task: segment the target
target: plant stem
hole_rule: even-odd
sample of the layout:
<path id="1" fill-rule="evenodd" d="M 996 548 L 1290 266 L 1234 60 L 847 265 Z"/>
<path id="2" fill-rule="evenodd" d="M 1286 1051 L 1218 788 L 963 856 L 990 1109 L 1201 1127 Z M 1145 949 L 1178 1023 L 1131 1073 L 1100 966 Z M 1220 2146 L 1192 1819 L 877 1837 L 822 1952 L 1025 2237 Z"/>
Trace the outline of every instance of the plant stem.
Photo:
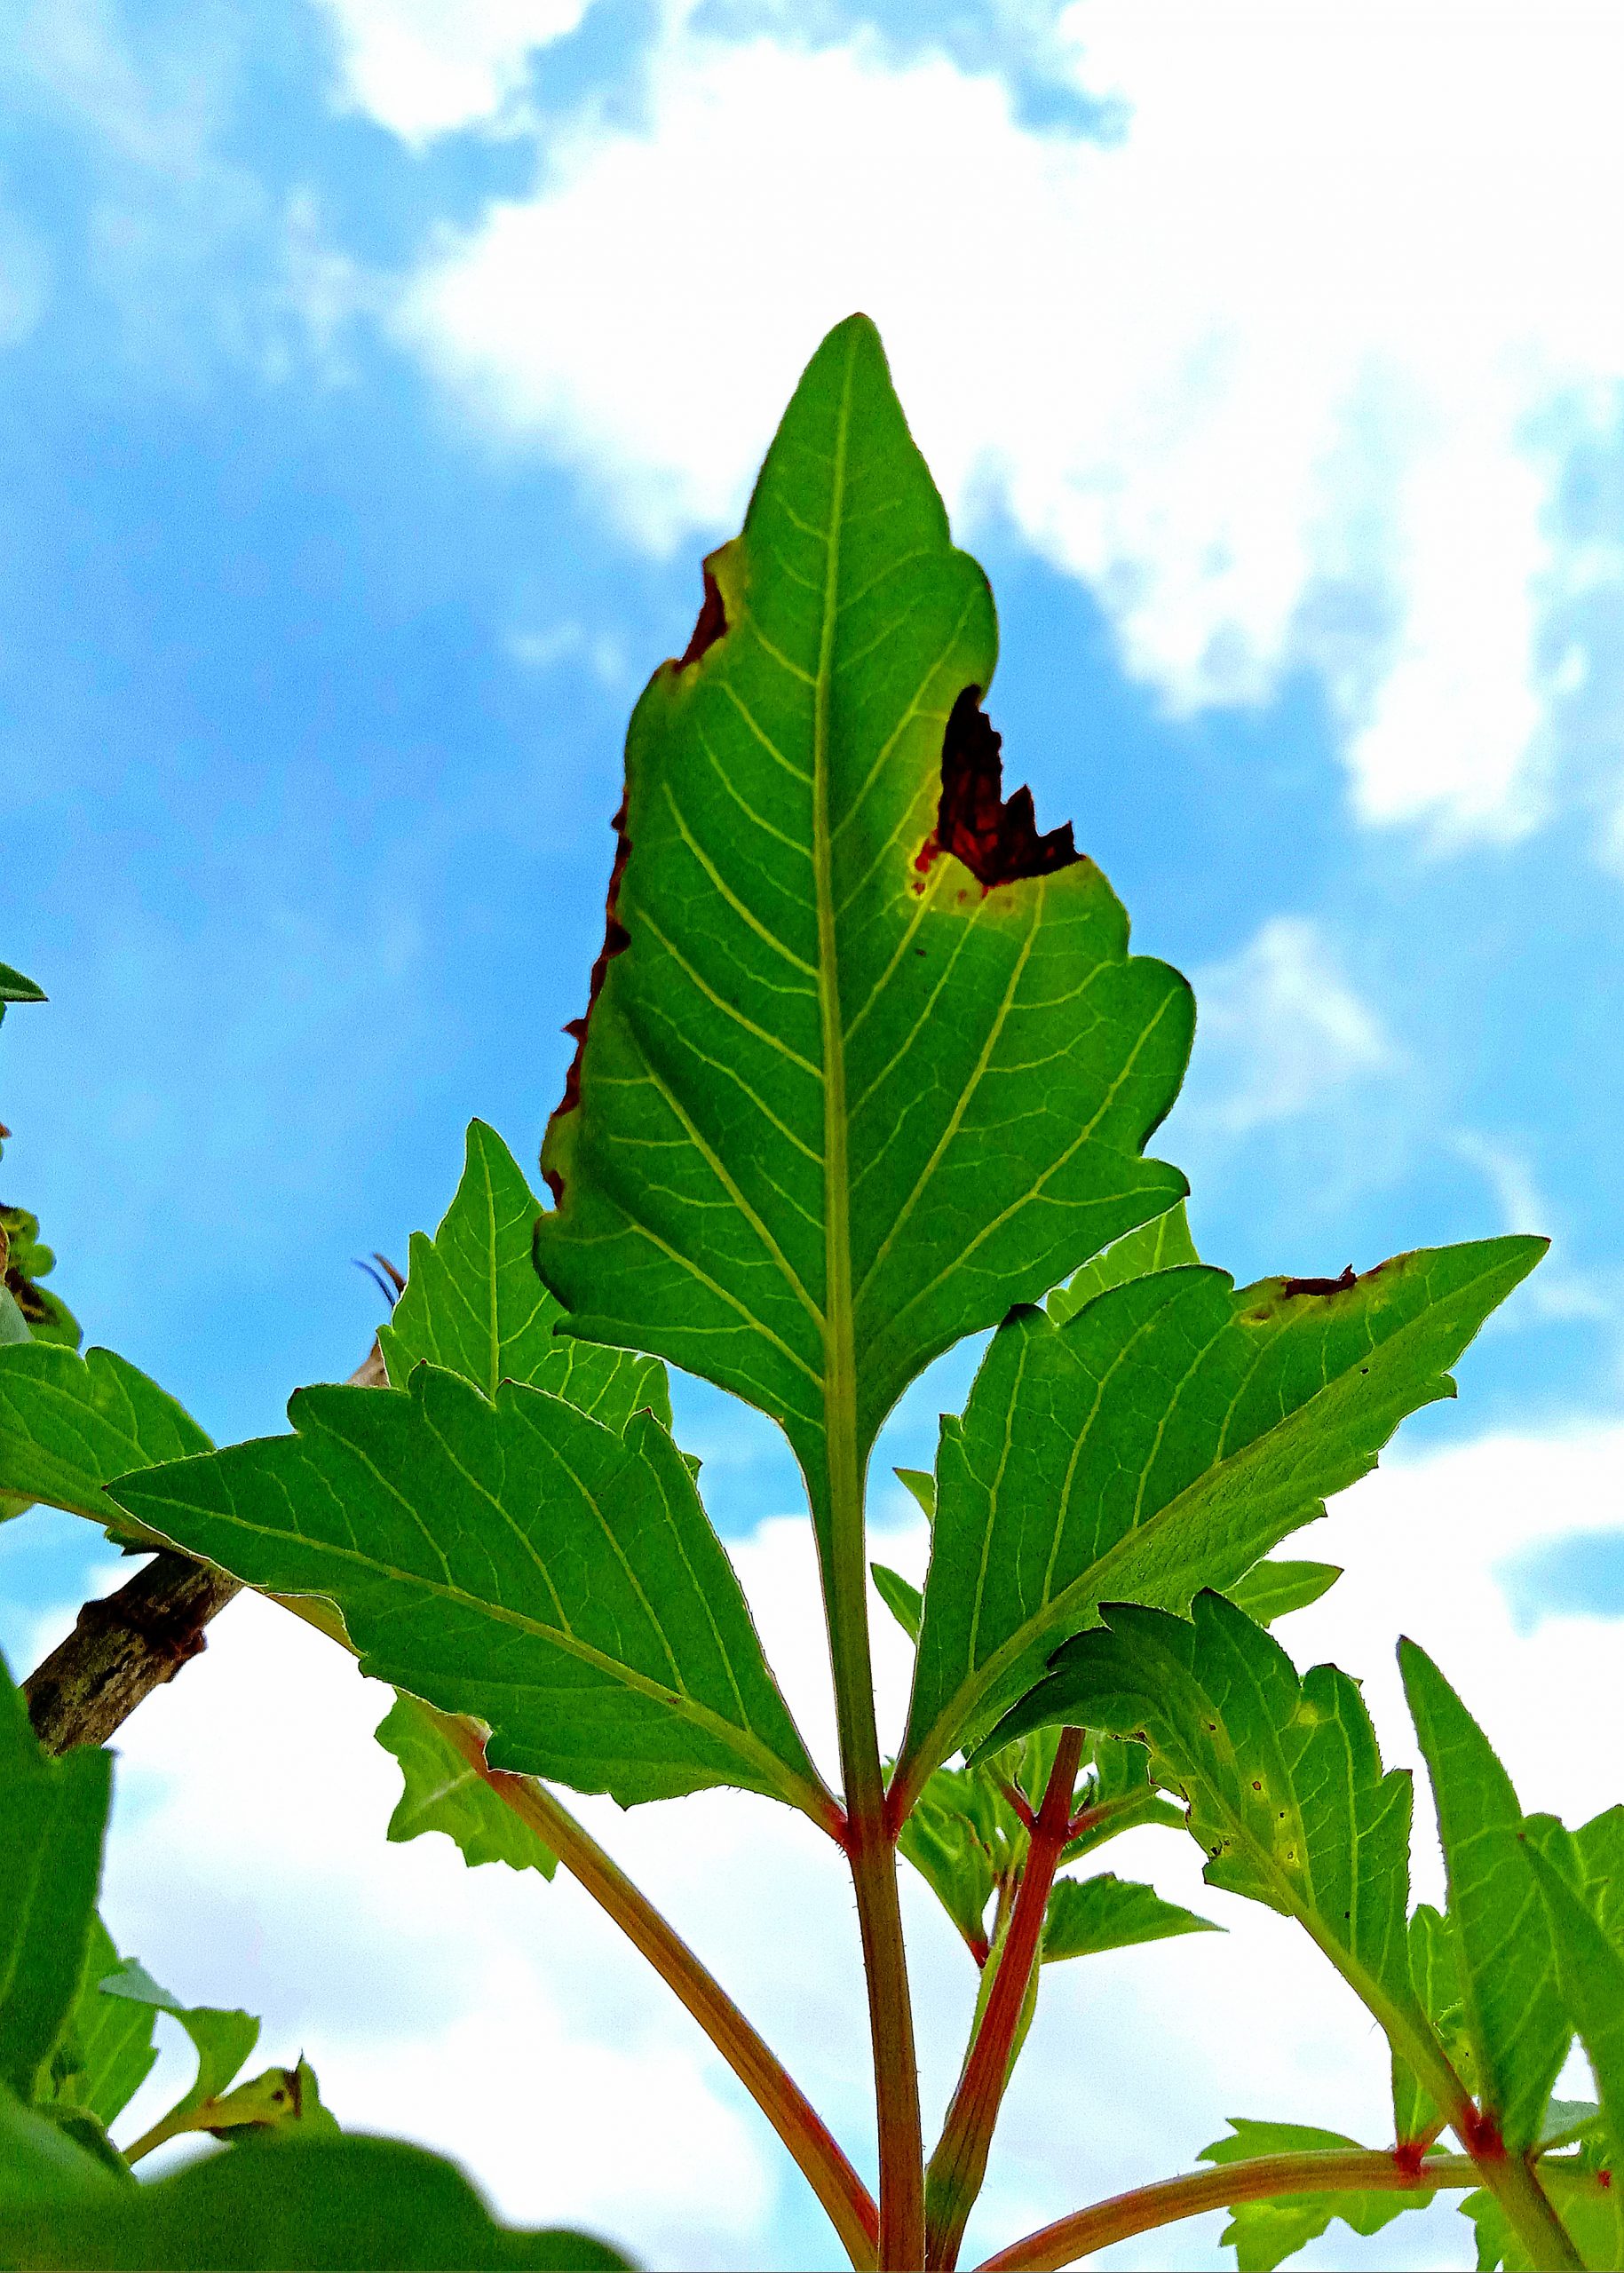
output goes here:
<path id="1" fill-rule="evenodd" d="M 813 694 L 812 860 L 818 926 L 818 969 L 824 1129 L 823 1445 L 827 1499 L 808 1473 L 820 1554 L 847 1818 L 845 1842 L 853 1881 L 866 1972 L 875 2071 L 880 2182 L 880 2262 L 886 2269 L 916 2269 L 923 2260 L 923 2161 L 915 2054 L 893 1836 L 887 1826 L 883 1777 L 875 1718 L 865 1548 L 864 1452 L 860 1448 L 851 1243 L 849 1136 L 830 791 L 833 749 L 832 686 L 842 570 L 840 542 L 851 425 L 854 344 L 850 349 L 836 436 L 819 656 Z"/>
<path id="2" fill-rule="evenodd" d="M 1023 1871 L 987 2000 L 928 2170 L 926 2182 L 926 2266 L 948 2269 L 955 2266 L 965 2225 L 981 2186 L 1022 2014 L 1039 1956 L 1046 1907 L 1062 1849 L 1071 1833 L 1072 1807 L 1082 1744 L 1081 1730 L 1066 1728 L 1061 1736 L 1042 1800 L 1032 1829 Z"/>
<path id="3" fill-rule="evenodd" d="M 685 1942 L 579 1822 L 545 1787 L 531 1778 L 492 1770 L 486 1763 L 483 1741 L 472 1722 L 424 1707 L 431 1719 L 480 1777 L 547 1845 L 654 1967 L 749 2091 L 810 2183 L 859 2273 L 875 2267 L 880 2217 L 870 2195 L 832 2134 L 758 2034 Z"/>
<path id="4" fill-rule="evenodd" d="M 1351 2150 L 1304 2154 L 1280 2154 L 1237 2161 L 1128 2191 L 1053 2222 L 985 2260 L 979 2273 L 1050 2273 L 1131 2237 L 1205 2212 L 1250 2201 L 1301 2194 L 1357 2191 L 1425 2192 L 1477 2185 L 1480 2174 L 1470 2157 L 1433 2156 L 1415 2170 L 1389 2151 Z"/>

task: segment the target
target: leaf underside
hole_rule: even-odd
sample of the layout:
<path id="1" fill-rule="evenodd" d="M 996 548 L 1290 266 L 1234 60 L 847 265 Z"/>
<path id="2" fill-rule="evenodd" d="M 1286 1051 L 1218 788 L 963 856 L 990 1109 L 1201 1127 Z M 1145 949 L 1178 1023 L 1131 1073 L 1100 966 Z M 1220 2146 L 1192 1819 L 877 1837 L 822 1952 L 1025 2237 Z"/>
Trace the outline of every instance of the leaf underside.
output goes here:
<path id="1" fill-rule="evenodd" d="M 622 1436 L 548 1392 L 503 1382 L 493 1403 L 457 1376 L 421 1364 L 405 1390 L 337 1387 L 300 1390 L 289 1405 L 296 1432 L 123 1478 L 114 1495 L 142 1522 L 181 1547 L 271 1592 L 323 1596 L 337 1605 L 366 1671 L 448 1712 L 471 1714 L 489 1726 L 492 1766 L 548 1777 L 630 1802 L 729 1783 L 789 1800 L 821 1818 L 820 1786 L 765 1663 L 735 1575 L 700 1505 L 692 1476 L 669 1435 L 647 1412 L 636 1413 Z"/>
<path id="2" fill-rule="evenodd" d="M 1208 1920 L 1160 1897 L 1152 1887 L 1105 1873 L 1083 1880 L 1060 1879 L 1052 1888 L 1045 1913 L 1042 1948 L 1042 1962 L 1050 1963 L 1192 1933 L 1221 1930 Z"/>
<path id="3" fill-rule="evenodd" d="M 996 643 L 992 598 L 978 566 L 952 546 L 941 502 L 907 428 L 872 325 L 854 317 L 828 336 L 804 376 L 763 467 L 741 535 L 708 562 L 708 606 L 687 656 L 656 671 L 633 717 L 610 922 L 575 1072 L 543 1145 L 543 1167 L 559 1204 L 537 1227 L 536 1263 L 582 1336 L 659 1352 L 780 1420 L 801 1460 L 820 1526 L 828 1514 L 830 1442 L 853 1443 L 859 1466 L 901 1390 L 943 1349 L 1051 1287 L 1100 1247 L 1179 1199 L 1184 1179 L 1139 1152 L 1176 1093 L 1192 1030 L 1188 987 L 1164 964 L 1127 956 L 1127 920 L 1103 877 L 1060 831 L 1039 837 L 1022 795 L 999 804 L 997 743 L 975 705 L 992 678 Z"/>
<path id="4" fill-rule="evenodd" d="M 499 1861 L 516 1870 L 535 1868 L 550 1880 L 557 1869 L 557 1857 L 477 1773 L 446 1738 L 413 1699 L 400 1696 L 376 1732 L 377 1741 L 398 1760 L 404 1788 L 389 1822 L 387 1835 L 391 1841 L 404 1842 L 432 1831 L 445 1833 L 459 1848 L 469 1867 Z"/>
<path id="5" fill-rule="evenodd" d="M 1129 1279 L 1102 1292 L 1059 1327 L 1041 1310 L 1018 1310 L 994 1335 L 962 1416 L 943 1419 L 932 1552 L 901 1772 L 908 1778 L 980 1738 L 1033 1678 L 1057 1644 L 1090 1623 L 1102 1600 L 1130 1600 L 1182 1612 L 1203 1587 L 1228 1590 L 1280 1539 L 1322 1514 L 1324 1499 L 1365 1475 L 1403 1416 L 1454 1390 L 1447 1371 L 1488 1313 L 1535 1264 L 1544 1242 L 1506 1238 L 1403 1255 L 1327 1294 L 1275 1279 L 1238 1290 L 1224 1272 L 1191 1265 Z"/>
<path id="6" fill-rule="evenodd" d="M 1236 2250 L 1238 2273 L 1270 2273 L 1340 2219 L 1360 2236 L 1373 2236 L 1406 2211 L 1430 2207 L 1431 2192 L 1406 2195 L 1382 2190 L 1285 2197 L 1234 2206 L 1219 2242 Z M 1203 2150 L 1198 2159 L 1217 2165 L 1268 2155 L 1359 2150 L 1359 2142 L 1319 2126 L 1231 2118 L 1231 2134 Z"/>
<path id="7" fill-rule="evenodd" d="M 1078 1724 L 1147 1739 L 1158 1777 L 1189 1799 L 1189 1829 L 1206 1852 L 1206 1881 L 1299 1920 L 1378 2014 L 1414 2012 L 1406 1935 L 1412 1793 L 1407 1771 L 1382 1771 L 1373 1730 L 1356 1683 L 1335 1667 L 1319 1666 L 1300 1677 L 1279 1643 L 1219 1595 L 1199 1595 L 1190 1621 L 1138 1605 L 1109 1605 L 1105 1624 L 1076 1637 L 1058 1653 L 1054 1670 L 998 1728 L 997 1743 L 1043 1725 Z"/>
<path id="8" fill-rule="evenodd" d="M 118 1524 L 120 1509 L 105 1496 L 103 1486 L 140 1465 L 181 1459 L 210 1450 L 210 1440 L 177 1402 L 144 1374 L 112 1352 L 94 1347 L 82 1358 L 72 1349 L 36 1342 L 0 1348 L 0 1490 L 48 1504 L 99 1522 Z"/>

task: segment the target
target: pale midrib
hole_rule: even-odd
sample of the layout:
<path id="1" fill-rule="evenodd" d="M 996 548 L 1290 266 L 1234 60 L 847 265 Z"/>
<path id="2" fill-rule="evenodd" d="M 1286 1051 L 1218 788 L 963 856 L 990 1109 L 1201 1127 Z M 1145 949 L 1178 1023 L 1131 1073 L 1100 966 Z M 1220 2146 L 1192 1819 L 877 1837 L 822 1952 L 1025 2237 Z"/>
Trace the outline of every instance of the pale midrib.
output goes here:
<path id="1" fill-rule="evenodd" d="M 829 820 L 830 713 L 840 566 L 840 540 L 849 440 L 852 362 L 849 354 L 836 433 L 819 655 L 815 688 L 812 793 L 813 864 L 819 934 L 818 984 L 822 1041 L 824 1102 L 825 1278 L 822 1326 L 825 1357 L 826 1461 L 832 1471 L 834 1438 L 843 1415 L 847 1426 L 854 1425 L 856 1398 L 849 1223 L 848 1125 L 833 876 L 833 840 Z M 831 1477 L 831 1525 L 835 1512 Z"/>

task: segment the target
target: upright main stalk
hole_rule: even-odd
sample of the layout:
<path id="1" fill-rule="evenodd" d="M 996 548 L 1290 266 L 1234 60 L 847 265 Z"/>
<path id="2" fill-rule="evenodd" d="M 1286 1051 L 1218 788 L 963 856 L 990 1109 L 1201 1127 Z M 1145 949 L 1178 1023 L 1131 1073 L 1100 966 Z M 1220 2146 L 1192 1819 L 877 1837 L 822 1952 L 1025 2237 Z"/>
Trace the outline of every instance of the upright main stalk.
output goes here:
<path id="1" fill-rule="evenodd" d="M 816 1512 L 847 1819 L 846 1832 L 867 1977 L 875 2083 L 880 2181 L 880 2267 L 916 2269 L 923 2262 L 923 2157 L 915 2055 L 894 1845 L 889 1831 L 875 1712 L 865 1553 L 864 1456 L 860 1450 L 851 1248 L 848 1121 L 830 802 L 833 749 L 832 685 L 841 576 L 841 531 L 847 471 L 852 345 L 836 439 L 814 710 L 812 848 L 819 938 L 818 964 L 824 1098 L 825 1280 L 822 1318 L 827 1501 Z"/>

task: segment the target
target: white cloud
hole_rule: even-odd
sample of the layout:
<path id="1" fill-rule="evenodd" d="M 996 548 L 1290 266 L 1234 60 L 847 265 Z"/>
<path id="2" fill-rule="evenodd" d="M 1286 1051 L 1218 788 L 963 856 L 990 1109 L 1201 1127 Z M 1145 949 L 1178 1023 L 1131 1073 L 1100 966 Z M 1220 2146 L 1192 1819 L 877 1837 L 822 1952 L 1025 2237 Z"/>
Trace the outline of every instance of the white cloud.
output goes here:
<path id="1" fill-rule="evenodd" d="M 226 1612 L 205 1656 L 126 1724 L 105 1904 L 115 1936 L 181 1994 L 261 2011 L 266 2061 L 307 2049 L 342 2119 L 415 2135 L 458 2155 L 510 2217 L 577 2219 L 620 2236 L 652 2265 L 804 2263 L 825 2245 L 772 2138 L 661 1987 L 563 1874 L 551 1886 L 494 1867 L 470 1873 L 443 1839 L 384 1844 L 397 1773 L 368 1734 L 388 1700 L 325 1643 L 251 1598 Z M 1173 1834 L 1137 1833 L 1111 1860 L 1228 1926 L 1230 1933 L 1056 1968 L 1022 2065 L 971 2245 L 982 2249 L 1098 2194 L 1185 2166 L 1232 2113 L 1295 2115 L 1380 2140 L 1386 2118 L 1386 2065 L 1375 2031 L 1306 1943 L 1282 1922 L 1200 1886 L 1195 1847 Z M 1561 1616 L 1519 1635 L 1492 1571 L 1560 1529 L 1617 1528 L 1624 1430 L 1546 1438 L 1500 1437 L 1385 1469 L 1349 1493 L 1298 1549 L 1347 1564 L 1348 1577 L 1284 1631 L 1299 1662 L 1330 1655 L 1363 1678 L 1389 1755 L 1414 1759 L 1391 1659 L 1400 1627 L 1432 1651 L 1498 1742 L 1525 1802 L 1580 1819 L 1618 1795 L 1618 1624 Z M 581 1810 L 723 1978 L 867 2163 L 867 2059 L 851 1897 L 833 1849 L 796 1817 L 742 1795 L 709 1794 L 675 1809 Z M 819 1751 L 830 1745 L 820 1620 L 806 1525 L 781 1518 L 763 1525 L 737 1554 L 769 1650 Z M 950 2088 L 972 1996 L 971 1968 L 920 1886 L 906 1882 L 928 2107 L 939 2109 Z M 1216 2219 L 1123 2250 L 1119 2264 L 1215 2264 Z M 907 1656 L 880 1616 L 883 1718 L 895 1732 Z M 1390 2264 L 1391 2237 L 1362 2251 L 1342 2236 L 1318 2262 Z M 1405 2247 L 1406 2261 L 1458 2262 L 1458 2236 Z M 1422 1806 L 1417 1891 L 1434 1893 L 1439 1874 Z M 885 1556 L 919 1572 L 923 1531 L 886 1539 Z"/>
<path id="2" fill-rule="evenodd" d="M 1555 493 L 1572 440 L 1608 426 L 1624 361 L 1624 305 L 1606 284 L 1624 256 L 1624 155 L 1610 99 L 1624 61 L 1624 22 L 1579 0 L 1462 10 L 1442 0 L 1175 0 L 1150 14 L 1134 0 L 1080 0 L 1059 21 L 1079 87 L 1121 99 L 1129 123 L 1114 147 L 1025 127 L 1002 82 L 931 57 L 903 61 L 865 36 L 815 51 L 784 36 L 723 43 L 673 20 L 654 60 L 643 122 L 549 129 L 544 185 L 444 240 L 404 294 L 400 327 L 495 433 L 535 440 L 603 487 L 623 523 L 656 548 L 732 520 L 789 384 L 822 329 L 860 305 L 880 321 L 915 426 L 955 508 L 999 505 L 1049 558 L 1092 584 L 1113 619 L 1128 666 L 1177 708 L 1259 701 L 1303 663 L 1325 672 L 1363 817 L 1509 837 L 1546 809 L 1552 758 L 1546 626 L 1572 589 Z"/>
<path id="3" fill-rule="evenodd" d="M 1401 1060 L 1378 1018 L 1343 975 L 1321 926 L 1306 918 L 1279 916 L 1269 919 L 1240 954 L 1200 974 L 1197 993 L 1200 1005 L 1192 1089 L 1196 1112 L 1233 1135 L 1322 1107 L 1357 1079 L 1392 1072 Z"/>
<path id="4" fill-rule="evenodd" d="M 315 0 L 332 24 L 338 47 L 342 100 L 419 148 L 441 134 L 494 119 L 523 85 L 531 53 L 574 32 L 585 14 L 590 0 Z"/>

